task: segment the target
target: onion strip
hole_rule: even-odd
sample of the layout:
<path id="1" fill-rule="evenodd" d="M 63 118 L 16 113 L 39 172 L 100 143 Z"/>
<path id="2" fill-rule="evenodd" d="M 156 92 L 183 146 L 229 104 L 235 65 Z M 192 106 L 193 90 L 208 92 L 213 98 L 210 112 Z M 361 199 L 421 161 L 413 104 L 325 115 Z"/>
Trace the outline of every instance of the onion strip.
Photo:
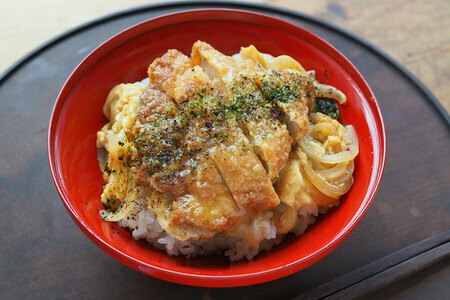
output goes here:
<path id="1" fill-rule="evenodd" d="M 331 182 L 333 185 L 337 185 L 346 184 L 350 182 L 353 183 L 352 179 L 353 179 L 352 173 L 346 173 L 345 175 L 338 179 Z"/>
<path id="2" fill-rule="evenodd" d="M 330 183 L 323 178 L 318 175 L 311 167 L 307 162 L 303 167 L 304 167 L 305 173 L 308 179 L 323 193 L 328 196 L 333 197 L 338 197 L 344 194 L 349 190 L 351 186 L 350 184 L 336 185 Z"/>
<path id="3" fill-rule="evenodd" d="M 323 163 L 334 164 L 338 163 L 345 162 L 352 160 L 356 157 L 359 152 L 359 145 L 355 130 L 350 124 L 346 128 L 349 134 L 350 138 L 350 143 L 345 150 L 339 153 L 333 154 L 328 154 L 320 153 L 311 148 L 308 144 L 310 142 L 314 142 L 314 140 L 309 134 L 304 137 L 300 143 L 301 148 L 307 155 L 309 157 L 319 162 Z"/>
<path id="4" fill-rule="evenodd" d="M 346 97 L 344 93 L 343 93 L 335 87 L 328 85 L 318 83 L 314 83 L 317 90 L 316 97 L 330 98 L 336 100 L 338 103 L 343 104 L 346 102 Z"/>
<path id="5" fill-rule="evenodd" d="M 345 162 L 339 163 L 331 168 L 322 170 L 316 171 L 318 175 L 322 177 L 327 180 L 334 180 L 345 174 L 352 174 L 354 169 L 354 165 L 353 161 L 349 161 L 351 162 Z"/>
<path id="6" fill-rule="evenodd" d="M 277 233 L 282 234 L 288 233 L 295 225 L 297 220 L 297 211 L 296 209 L 286 205 L 286 208 L 282 214 L 281 216 L 278 209 L 274 209 L 274 223 L 277 230 Z"/>
<path id="7" fill-rule="evenodd" d="M 305 184 L 305 188 L 307 192 L 312 199 L 314 199 L 314 203 L 320 206 L 330 207 L 335 206 L 339 204 L 339 197 L 331 197 L 326 195 L 320 191 L 306 178 L 304 181 Z"/>

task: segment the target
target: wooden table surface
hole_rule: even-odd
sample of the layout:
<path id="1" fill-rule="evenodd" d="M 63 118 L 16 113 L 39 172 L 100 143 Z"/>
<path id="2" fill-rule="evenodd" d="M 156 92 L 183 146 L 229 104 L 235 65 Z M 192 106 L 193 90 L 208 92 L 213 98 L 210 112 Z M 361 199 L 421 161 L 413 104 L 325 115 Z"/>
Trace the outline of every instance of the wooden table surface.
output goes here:
<path id="1" fill-rule="evenodd" d="M 321 18 L 357 34 L 380 48 L 404 65 L 428 87 L 448 111 L 450 111 L 450 37 L 450 0 L 413 1 L 409 0 L 348 0 L 344 1 L 330 0 L 303 1 L 295 0 L 253 0 L 253 2 L 268 4 L 274 6 L 287 8 Z M 110 13 L 146 4 L 162 2 L 153 0 L 101 0 L 97 1 L 85 0 L 54 0 L 24 1 L 2 0 L 0 4 L 0 73 L 25 54 L 49 39 L 75 26 Z"/>
<path id="2" fill-rule="evenodd" d="M 354 0 L 343 1 L 338 3 L 327 0 L 307 1 L 285 0 L 266 0 L 264 1 L 253 1 L 291 9 L 309 14 L 326 20 L 359 35 L 382 49 L 408 68 L 414 74 L 432 91 L 448 111 L 450 111 L 450 98 L 443 96 L 450 91 L 449 79 L 450 75 L 450 1 L 441 0 L 429 1 L 416 1 L 386 0 L 361 2 Z M 18 59 L 47 40 L 75 26 L 109 13 L 158 1 L 146 1 L 136 0 L 122 1 L 116 0 L 89 2 L 85 0 L 70 1 L 62 0 L 44 0 L 26 3 L 17 1 L 3 0 L 0 4 L 0 18 L 1 22 L 0 39 L 0 72 L 5 70 Z M 448 281 L 450 277 L 450 261 L 447 259 L 416 274 L 368 296 L 369 299 L 379 299 L 388 296 L 396 298 L 421 299 L 425 295 L 433 296 L 437 290 L 448 291 Z"/>

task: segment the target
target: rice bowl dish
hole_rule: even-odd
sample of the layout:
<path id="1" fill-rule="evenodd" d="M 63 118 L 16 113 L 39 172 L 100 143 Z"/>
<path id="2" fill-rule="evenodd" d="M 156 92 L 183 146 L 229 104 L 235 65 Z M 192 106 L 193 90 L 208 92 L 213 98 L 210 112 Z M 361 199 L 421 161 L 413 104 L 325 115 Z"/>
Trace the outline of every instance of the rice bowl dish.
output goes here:
<path id="1" fill-rule="evenodd" d="M 105 183 L 101 199 L 104 207 L 102 218 L 130 229 L 135 239 L 144 239 L 155 248 L 166 251 L 170 255 L 182 255 L 186 257 L 222 253 L 232 261 L 244 259 L 250 260 L 262 250 L 268 250 L 281 242 L 287 233 L 302 235 L 309 225 L 313 224 L 318 215 L 339 204 L 339 198 L 349 190 L 353 182 L 354 159 L 358 152 L 358 142 L 353 126 L 339 124 L 339 108 L 336 102 L 345 104 L 346 96 L 334 87 L 321 84 L 316 80 L 314 71 L 306 71 L 299 62 L 286 55 L 275 57 L 260 52 L 253 46 L 243 47 L 240 52 L 232 57 L 224 55 L 205 42 L 198 41 L 193 45 L 191 58 L 175 50 L 169 50 L 149 66 L 149 78 L 130 84 L 120 84 L 112 89 L 105 103 L 104 112 L 109 121 L 97 134 L 99 161 Z"/>

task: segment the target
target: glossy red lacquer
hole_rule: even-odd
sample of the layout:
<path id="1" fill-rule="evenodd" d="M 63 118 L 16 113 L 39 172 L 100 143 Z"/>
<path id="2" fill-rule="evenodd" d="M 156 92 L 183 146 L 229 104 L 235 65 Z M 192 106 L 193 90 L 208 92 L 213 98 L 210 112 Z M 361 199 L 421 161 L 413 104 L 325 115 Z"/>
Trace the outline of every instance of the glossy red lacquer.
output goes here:
<path id="1" fill-rule="evenodd" d="M 85 234 L 104 251 L 124 264 L 149 275 L 166 280 L 189 285 L 223 287 L 249 285 L 276 279 L 291 274 L 308 266 L 325 256 L 342 242 L 358 224 L 368 208 L 380 183 L 385 161 L 385 133 L 382 117 L 373 93 L 359 72 L 341 53 L 314 34 L 287 22 L 260 14 L 234 10 L 213 10 L 209 9 L 176 13 L 143 22 L 116 35 L 97 48 L 79 65 L 66 82 L 57 99 L 50 123 L 48 142 L 50 168 L 58 191 L 68 211 Z M 96 133 L 106 122 L 102 109 L 107 94 L 114 85 L 126 82 L 134 82 L 145 78 L 148 64 L 171 48 L 176 48 L 189 55 L 192 44 L 198 40 L 206 41 L 222 52 L 230 55 L 239 51 L 241 46 L 255 45 L 260 51 L 274 55 L 287 54 L 298 60 L 308 70 L 315 69 L 320 82 L 336 86 L 348 96 L 348 104 L 342 107 L 342 119 L 345 123 L 354 125 L 360 142 L 360 153 L 356 159 L 353 186 L 338 207 L 319 219 L 302 237 L 290 237 L 269 252 L 263 252 L 250 262 L 229 263 L 227 259 L 219 256 L 188 259 L 181 257 L 171 257 L 161 251 L 155 250 L 144 242 L 134 240 L 126 230 L 113 223 L 104 222 L 99 216 L 102 179 L 96 156 Z"/>

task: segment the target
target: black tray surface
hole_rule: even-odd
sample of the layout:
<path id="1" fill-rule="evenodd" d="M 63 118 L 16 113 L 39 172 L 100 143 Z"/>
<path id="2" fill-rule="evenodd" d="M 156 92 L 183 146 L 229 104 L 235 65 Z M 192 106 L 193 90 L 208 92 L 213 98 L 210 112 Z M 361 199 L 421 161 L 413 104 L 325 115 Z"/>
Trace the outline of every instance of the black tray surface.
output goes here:
<path id="1" fill-rule="evenodd" d="M 88 23 L 50 41 L 19 61 L 0 77 L 0 158 L 0 199 L 1 203 L 0 222 L 3 233 L 0 237 L 0 288 L 4 298 L 50 298 L 73 297 L 93 298 L 150 297 L 166 299 L 180 297 L 184 299 L 212 298 L 229 299 L 235 296 L 250 299 L 263 299 L 295 297 L 305 293 L 313 298 L 333 295 L 350 286 L 354 289 L 349 295 L 358 296 L 390 283 L 400 276 L 386 277 L 394 271 L 409 275 L 419 268 L 435 262 L 431 257 L 448 257 L 448 246 L 450 179 L 450 134 L 448 116 L 429 91 L 398 64 L 378 50 L 350 34 L 314 18 L 284 10 L 259 5 L 219 2 L 182 2 L 170 4 L 152 5 L 116 14 Z M 141 21 L 172 12 L 205 7 L 215 7 L 244 9 L 268 14 L 301 26 L 326 40 L 344 54 L 365 77 L 378 99 L 385 121 L 388 142 L 386 168 L 380 188 L 367 214 L 354 232 L 331 254 L 308 268 L 279 280 L 247 287 L 219 289 L 190 287 L 167 282 L 142 274 L 116 261 L 94 245 L 78 228 L 64 208 L 51 178 L 47 157 L 47 133 L 50 114 L 59 91 L 68 76 L 86 55 L 105 40 L 124 29 Z M 358 289 L 356 283 L 371 279 L 379 272 L 387 272 L 382 284 Z M 409 264 L 408 273 L 400 262 Z M 447 260 L 441 260 L 440 265 L 449 266 Z M 448 286 L 442 292 L 450 292 Z"/>

